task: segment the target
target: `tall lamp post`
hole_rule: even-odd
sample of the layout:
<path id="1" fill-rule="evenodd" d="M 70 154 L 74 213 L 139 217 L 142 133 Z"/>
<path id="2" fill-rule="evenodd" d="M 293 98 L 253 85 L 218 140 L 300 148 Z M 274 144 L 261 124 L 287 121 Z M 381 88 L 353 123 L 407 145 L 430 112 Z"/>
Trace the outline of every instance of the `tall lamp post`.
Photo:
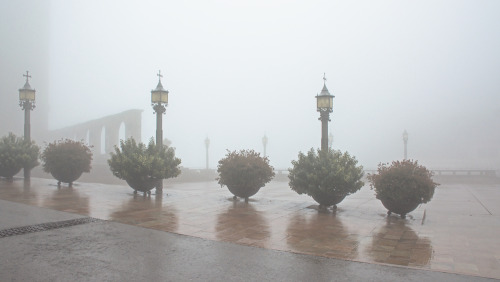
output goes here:
<path id="1" fill-rule="evenodd" d="M 320 112 L 320 116 L 319 120 L 321 120 L 322 124 L 321 149 L 324 152 L 328 151 L 328 123 L 330 120 L 329 116 L 333 109 L 333 100 L 334 96 L 330 94 L 326 86 L 326 77 L 325 74 L 323 78 L 324 82 L 324 86 L 320 94 L 316 96 L 317 102 L 317 111 Z"/>
<path id="2" fill-rule="evenodd" d="M 404 149 L 404 160 L 408 159 L 407 158 L 407 146 L 408 138 L 408 134 L 406 130 L 405 129 L 403 133 Z"/>
<path id="3" fill-rule="evenodd" d="M 262 137 L 263 151 L 263 156 L 266 157 L 267 155 L 266 150 L 267 148 L 268 138 L 265 134 L 263 138 Z"/>
<path id="4" fill-rule="evenodd" d="M 24 138 L 25 142 L 31 142 L 30 129 L 30 113 L 35 107 L 35 96 L 36 90 L 31 88 L 29 81 L 30 76 L 28 71 L 26 71 L 26 75 L 22 75 L 27 78 L 25 84 L 19 91 L 19 103 L 20 107 L 24 110 L 25 115 L 24 132 Z M 30 168 L 26 166 L 24 168 L 24 180 L 30 180 Z"/>
<path id="5" fill-rule="evenodd" d="M 156 114 L 156 126 L 157 124 L 156 133 L 156 145 L 158 149 L 163 148 L 163 141 L 162 120 L 162 115 L 165 114 L 166 108 L 165 108 L 168 104 L 168 96 L 169 92 L 162 87 L 161 80 L 162 76 L 160 70 L 157 75 L 159 79 L 156 89 L 151 91 L 151 104 Z M 163 179 L 160 179 L 156 187 L 156 192 L 161 194 L 163 187 Z"/>
<path id="6" fill-rule="evenodd" d="M 206 170 L 210 169 L 209 168 L 209 150 L 210 140 L 207 135 L 205 140 L 206 154 Z"/>

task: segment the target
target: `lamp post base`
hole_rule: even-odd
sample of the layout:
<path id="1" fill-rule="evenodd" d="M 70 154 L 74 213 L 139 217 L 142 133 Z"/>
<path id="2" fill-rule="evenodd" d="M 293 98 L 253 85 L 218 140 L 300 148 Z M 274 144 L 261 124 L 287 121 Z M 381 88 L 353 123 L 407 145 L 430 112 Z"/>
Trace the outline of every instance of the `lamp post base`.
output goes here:
<path id="1" fill-rule="evenodd" d="M 156 187 L 156 194 L 161 194 L 163 191 L 163 179 L 159 180 L 158 181 Z"/>
<path id="2" fill-rule="evenodd" d="M 24 168 L 24 180 L 26 181 L 30 181 L 30 169 Z"/>

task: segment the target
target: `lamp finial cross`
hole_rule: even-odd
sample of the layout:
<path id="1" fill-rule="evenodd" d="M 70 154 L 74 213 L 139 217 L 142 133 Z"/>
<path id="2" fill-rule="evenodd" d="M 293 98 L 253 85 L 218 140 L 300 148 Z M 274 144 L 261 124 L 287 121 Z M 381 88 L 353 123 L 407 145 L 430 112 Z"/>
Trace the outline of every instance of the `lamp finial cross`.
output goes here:
<path id="1" fill-rule="evenodd" d="M 29 75 L 29 71 L 26 71 L 26 75 L 23 74 L 23 77 L 26 77 L 26 82 L 30 81 L 29 80 L 30 77 L 31 79 L 31 75 Z"/>
<path id="2" fill-rule="evenodd" d="M 161 81 L 161 79 L 163 76 L 162 74 L 161 76 L 161 71 L 160 69 L 157 75 L 159 77 L 159 81 Z"/>
<path id="3" fill-rule="evenodd" d="M 326 74 L 327 73 L 324 73 L 323 79 L 325 84 L 326 84 L 326 79 L 327 81 Z"/>

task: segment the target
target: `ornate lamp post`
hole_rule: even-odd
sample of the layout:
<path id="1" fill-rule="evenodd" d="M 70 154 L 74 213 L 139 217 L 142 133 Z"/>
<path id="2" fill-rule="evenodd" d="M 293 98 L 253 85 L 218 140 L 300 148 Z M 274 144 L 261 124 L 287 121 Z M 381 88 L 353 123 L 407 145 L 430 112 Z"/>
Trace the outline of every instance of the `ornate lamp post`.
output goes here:
<path id="1" fill-rule="evenodd" d="M 210 140 L 207 135 L 205 140 L 206 154 L 206 170 L 210 169 L 209 168 L 209 150 Z"/>
<path id="2" fill-rule="evenodd" d="M 323 78 L 324 82 L 324 86 L 320 94 L 316 96 L 317 102 L 317 111 L 320 112 L 320 116 L 319 120 L 321 120 L 322 124 L 321 151 L 328 151 L 328 123 L 330 120 L 329 116 L 333 109 L 333 100 L 334 96 L 330 94 L 326 86 L 326 79 L 325 74 Z"/>
<path id="3" fill-rule="evenodd" d="M 407 158 L 407 148 L 408 134 L 406 130 L 405 129 L 403 133 L 404 149 L 404 160 L 408 159 Z"/>
<path id="4" fill-rule="evenodd" d="M 31 88 L 29 81 L 30 76 L 28 71 L 26 71 L 26 75 L 22 75 L 27 78 L 25 84 L 19 91 L 19 103 L 20 107 L 24 110 L 25 114 L 24 133 L 24 140 L 27 142 L 31 142 L 30 131 L 30 113 L 35 107 L 35 94 L 36 90 Z M 30 180 L 30 168 L 24 166 L 24 180 Z"/>
<path id="5" fill-rule="evenodd" d="M 266 151 L 268 140 L 268 138 L 265 134 L 263 138 L 262 137 L 263 151 L 263 156 L 266 157 L 267 155 Z"/>
<path id="6" fill-rule="evenodd" d="M 161 71 L 159 71 L 157 75 L 159 77 L 159 81 L 156 89 L 151 91 L 151 104 L 153 108 L 156 113 L 156 121 L 157 119 L 156 126 L 157 124 L 156 133 L 156 145 L 159 149 L 163 147 L 163 142 L 162 119 L 162 115 L 165 114 L 166 108 L 165 108 L 168 104 L 168 96 L 169 92 L 162 87 L 161 80 Z M 156 188 L 156 192 L 161 194 L 163 187 L 163 180 L 160 180 Z"/>

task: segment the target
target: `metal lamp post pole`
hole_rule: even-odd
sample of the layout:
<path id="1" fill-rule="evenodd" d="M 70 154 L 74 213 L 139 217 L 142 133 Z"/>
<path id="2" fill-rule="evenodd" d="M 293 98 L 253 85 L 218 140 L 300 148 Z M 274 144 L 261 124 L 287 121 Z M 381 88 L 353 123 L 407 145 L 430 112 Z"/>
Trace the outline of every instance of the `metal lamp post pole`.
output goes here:
<path id="1" fill-rule="evenodd" d="M 206 153 L 206 170 L 210 169 L 209 168 L 209 149 L 210 141 L 208 137 L 205 139 Z"/>
<path id="2" fill-rule="evenodd" d="M 404 143 L 404 158 L 406 161 L 407 157 L 407 140 L 405 140 Z"/>
<path id="3" fill-rule="evenodd" d="M 321 93 L 316 96 L 317 102 L 317 111 L 320 112 L 320 116 L 319 120 L 322 122 L 321 129 L 321 152 L 328 152 L 328 138 L 329 140 L 328 131 L 328 123 L 330 120 L 330 114 L 333 110 L 333 100 L 334 96 L 330 94 L 326 86 L 326 78 L 325 73 L 323 78 L 324 84 Z"/>
<path id="4" fill-rule="evenodd" d="M 32 108 L 32 106 L 30 102 L 26 101 L 23 102 L 24 116 L 24 140 L 27 142 L 31 142 L 30 129 L 31 128 L 30 123 L 30 112 Z"/>
<path id="5" fill-rule="evenodd" d="M 328 122 L 330 121 L 329 114 L 330 114 L 329 111 L 321 111 L 319 120 L 321 120 L 322 126 L 321 146 L 321 150 L 325 152 L 328 151 Z"/>
<path id="6" fill-rule="evenodd" d="M 408 134 L 406 130 L 405 130 L 403 134 L 404 148 L 404 160 L 408 159 L 407 158 L 407 150 Z"/>
<path id="7" fill-rule="evenodd" d="M 156 114 L 156 144 L 158 151 L 162 150 L 163 146 L 163 139 L 162 120 L 162 116 L 166 111 L 165 105 L 168 105 L 168 91 L 164 89 L 161 83 L 161 78 L 162 76 L 160 70 L 157 75 L 159 79 L 156 89 L 151 91 L 151 102 L 154 110 Z M 156 193 L 162 193 L 163 187 L 163 179 L 159 179 L 156 188 Z"/>
<path id="8" fill-rule="evenodd" d="M 263 138 L 262 137 L 263 149 L 263 156 L 266 157 L 267 155 L 267 148 L 268 138 L 265 134 Z"/>
<path id="9" fill-rule="evenodd" d="M 154 106 L 154 110 L 156 113 L 156 121 L 157 125 L 156 130 L 156 145 L 159 151 L 163 146 L 163 140 L 162 119 L 162 115 L 165 113 L 166 109 L 160 102 Z M 161 193 L 163 188 L 163 179 L 160 179 L 156 187 L 156 191 L 157 193 Z"/>
<path id="10" fill-rule="evenodd" d="M 19 98 L 20 104 L 19 104 L 24 111 L 24 141 L 27 143 L 31 143 L 31 137 L 30 130 L 31 132 L 30 117 L 30 113 L 35 107 L 35 95 L 36 91 L 30 87 L 29 80 L 30 76 L 27 70 L 26 75 L 22 75 L 27 78 L 25 84 L 19 91 Z M 31 168 L 25 165 L 24 170 L 24 179 L 30 181 L 30 172 Z"/>
<path id="11" fill-rule="evenodd" d="M 24 101 L 23 104 L 24 114 L 25 118 L 24 125 L 24 139 L 26 143 L 30 143 L 31 142 L 30 129 L 31 128 L 30 123 L 30 113 L 33 108 L 32 107 L 32 103 L 28 101 Z M 30 180 L 30 168 L 28 167 L 24 167 L 24 179 L 26 180 Z"/>
<path id="12" fill-rule="evenodd" d="M 161 103 L 159 103 L 154 106 L 154 110 L 156 113 L 156 126 L 157 124 L 156 131 L 156 144 L 158 148 L 161 148 L 163 145 L 163 139 L 162 120 L 162 115 L 165 113 L 166 109 Z"/>

